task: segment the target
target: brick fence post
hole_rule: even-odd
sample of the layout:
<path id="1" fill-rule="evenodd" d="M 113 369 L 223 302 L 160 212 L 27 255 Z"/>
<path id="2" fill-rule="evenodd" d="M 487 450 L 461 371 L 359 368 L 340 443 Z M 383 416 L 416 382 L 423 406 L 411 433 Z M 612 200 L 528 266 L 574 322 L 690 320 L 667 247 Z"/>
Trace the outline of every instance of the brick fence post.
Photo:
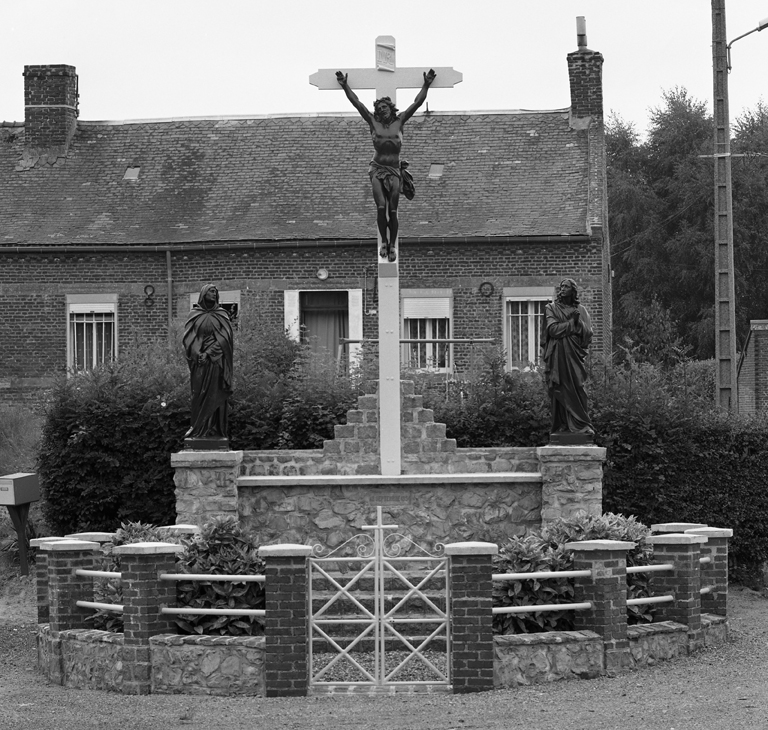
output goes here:
<path id="1" fill-rule="evenodd" d="M 48 623 L 49 619 L 48 576 L 48 554 L 40 549 L 42 545 L 51 542 L 59 542 L 65 539 L 60 537 L 46 537 L 30 539 L 30 548 L 37 548 L 37 552 L 35 557 L 36 579 L 37 613 L 38 624 Z"/>
<path id="2" fill-rule="evenodd" d="M 307 559 L 311 552 L 311 546 L 285 544 L 260 547 L 259 554 L 266 562 L 265 575 L 265 634 L 266 638 L 265 679 L 267 697 L 292 696 L 306 696 L 309 684 L 308 669 L 308 610 Z"/>
<path id="3" fill-rule="evenodd" d="M 90 628 L 85 619 L 92 614 L 92 609 L 77 607 L 76 601 L 93 601 L 93 577 L 77 576 L 75 571 L 79 569 L 94 569 L 94 553 L 99 547 L 98 543 L 86 541 L 62 539 L 41 544 L 38 548 L 47 555 L 49 623 L 51 631 L 61 631 L 71 629 Z"/>
<path id="4" fill-rule="evenodd" d="M 449 559 L 451 637 L 451 677 L 454 694 L 492 690 L 494 686 L 494 643 L 492 629 L 492 557 L 498 553 L 498 545 L 482 542 L 462 542 L 445 545 L 445 553 Z"/>
<path id="5" fill-rule="evenodd" d="M 662 621 L 673 621 L 688 626 L 688 647 L 691 652 L 703 646 L 703 634 L 701 624 L 701 579 L 700 546 L 707 541 L 706 537 L 693 534 L 673 533 L 648 536 L 646 543 L 653 545 L 653 561 L 658 564 L 669 563 L 675 565 L 673 570 L 653 574 L 652 583 L 654 594 L 674 596 L 674 601 L 657 605 L 657 620 Z"/>
<path id="6" fill-rule="evenodd" d="M 574 617 L 574 629 L 592 631 L 600 635 L 603 641 L 605 671 L 611 675 L 629 667 L 629 643 L 627 629 L 627 605 L 626 552 L 636 547 L 634 542 L 607 540 L 591 540 L 567 543 L 565 547 L 573 551 L 574 570 L 592 570 L 592 577 L 580 577 L 575 579 L 575 602 L 590 602 L 593 609 L 586 611 L 576 611 Z"/>
<path id="7" fill-rule="evenodd" d="M 175 633 L 173 618 L 160 612 L 162 606 L 176 606 L 176 583 L 172 581 L 161 581 L 158 576 L 163 573 L 176 573 L 176 553 L 183 551 L 182 546 L 163 542 L 141 542 L 114 547 L 113 554 L 120 557 L 122 590 L 124 605 L 123 682 L 122 692 L 128 694 L 149 694 L 151 690 L 151 672 L 150 637 L 158 634 Z"/>
<path id="8" fill-rule="evenodd" d="M 701 557 L 710 557 L 710 564 L 702 566 L 702 582 L 713 588 L 710 592 L 701 594 L 701 607 L 703 612 L 727 617 L 728 587 L 728 546 L 729 540 L 733 535 L 733 530 L 726 528 L 705 527 L 697 529 L 686 530 L 685 534 L 703 535 L 707 538 L 707 542 L 701 545 Z"/>

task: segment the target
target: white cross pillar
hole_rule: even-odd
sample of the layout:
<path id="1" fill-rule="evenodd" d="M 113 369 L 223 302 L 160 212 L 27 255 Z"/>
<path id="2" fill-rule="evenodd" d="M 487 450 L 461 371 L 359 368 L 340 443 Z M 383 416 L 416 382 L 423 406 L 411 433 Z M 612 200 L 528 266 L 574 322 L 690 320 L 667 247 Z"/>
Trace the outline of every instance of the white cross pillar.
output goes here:
<path id="1" fill-rule="evenodd" d="M 379 287 L 379 386 L 378 390 L 379 408 L 379 431 L 381 474 L 386 476 L 401 475 L 401 405 L 400 382 L 400 336 L 399 239 L 391 242 L 398 257 L 393 263 L 378 255 L 381 248 L 381 237 L 377 230 L 377 252 Z M 426 68 L 396 68 L 395 39 L 391 36 L 379 36 L 376 40 L 376 67 L 371 69 L 344 69 L 351 89 L 375 89 L 377 99 L 388 95 L 394 104 L 398 88 L 422 88 Z M 322 90 L 341 90 L 336 77 L 336 69 L 321 69 L 309 77 L 310 83 Z M 462 74 L 449 67 L 434 68 L 436 76 L 430 88 L 451 88 L 463 79 Z"/>

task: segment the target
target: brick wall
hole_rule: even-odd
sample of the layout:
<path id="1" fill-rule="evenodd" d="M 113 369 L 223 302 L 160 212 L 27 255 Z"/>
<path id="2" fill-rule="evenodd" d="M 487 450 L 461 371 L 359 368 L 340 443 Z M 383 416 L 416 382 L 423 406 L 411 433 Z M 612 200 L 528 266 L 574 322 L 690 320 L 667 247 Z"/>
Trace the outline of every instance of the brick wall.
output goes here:
<path id="1" fill-rule="evenodd" d="M 78 79 L 73 66 L 61 65 L 32 65 L 25 67 L 25 142 L 28 147 L 41 147 L 62 146 L 68 143 L 76 128 L 78 96 Z"/>
<path id="2" fill-rule="evenodd" d="M 108 293 L 118 295 L 118 352 L 136 340 L 167 337 L 167 297 L 165 253 L 161 251 L 137 252 L 118 251 L 68 254 L 3 253 L 0 274 L 0 335 L 4 343 L 4 357 L 0 366 L 0 402 L 7 404 L 25 391 L 45 385 L 45 379 L 66 369 L 66 294 Z M 592 352 L 601 351 L 607 339 L 604 326 L 601 242 L 594 238 L 584 243 L 433 244 L 421 243 L 404 244 L 400 288 L 451 288 L 454 302 L 454 338 L 495 338 L 500 347 L 503 341 L 504 286 L 552 286 L 566 275 L 575 278 L 583 290 L 581 300 L 590 312 L 596 332 Z M 373 246 L 358 245 L 333 247 L 241 249 L 215 252 L 185 251 L 173 252 L 174 314 L 184 317 L 189 310 L 189 293 L 199 291 L 202 284 L 214 280 L 221 289 L 241 291 L 241 326 L 256 317 L 281 330 L 284 326 L 283 291 L 293 289 L 365 289 L 365 309 L 376 309 L 378 305 L 370 268 Z M 469 346 L 454 346 L 455 367 L 465 369 L 474 353 Z M 362 318 L 365 337 L 377 338 L 377 316 L 372 313 Z M 479 293 L 479 285 L 489 281 L 495 289 L 489 298 Z M 321 283 L 314 275 L 321 266 L 331 273 L 327 281 Z M 144 286 L 153 285 L 155 292 L 148 307 Z"/>

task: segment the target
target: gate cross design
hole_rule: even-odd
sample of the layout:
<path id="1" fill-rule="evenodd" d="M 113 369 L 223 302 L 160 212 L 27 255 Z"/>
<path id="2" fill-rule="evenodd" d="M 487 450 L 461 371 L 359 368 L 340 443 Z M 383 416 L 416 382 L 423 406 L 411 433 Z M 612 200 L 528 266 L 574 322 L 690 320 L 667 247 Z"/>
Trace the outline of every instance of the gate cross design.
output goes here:
<path id="1" fill-rule="evenodd" d="M 393 692 L 399 689 L 450 690 L 450 629 L 447 557 L 429 553 L 403 534 L 391 533 L 385 537 L 384 532 L 397 529 L 398 525 L 384 524 L 381 507 L 377 507 L 377 524 L 361 526 L 365 533 L 357 535 L 323 556 L 318 545 L 309 561 L 310 640 L 309 645 L 310 686 L 313 692 L 338 688 Z"/>

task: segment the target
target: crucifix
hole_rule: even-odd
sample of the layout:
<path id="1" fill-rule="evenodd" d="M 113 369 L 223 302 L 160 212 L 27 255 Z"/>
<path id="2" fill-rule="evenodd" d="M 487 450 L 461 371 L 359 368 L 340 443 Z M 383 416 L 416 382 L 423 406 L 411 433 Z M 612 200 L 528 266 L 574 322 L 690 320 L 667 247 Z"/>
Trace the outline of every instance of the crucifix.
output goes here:
<path id="1" fill-rule="evenodd" d="M 400 305 L 398 257 L 399 248 L 398 233 L 399 226 L 397 209 L 401 192 L 409 199 L 413 197 L 413 179 L 407 171 L 407 162 L 399 158 L 403 138 L 402 127 L 425 100 L 429 87 L 451 88 L 462 80 L 462 74 L 451 68 L 424 69 L 420 68 L 396 68 L 395 39 L 391 36 L 379 36 L 376 40 L 376 67 L 371 69 L 353 69 L 345 72 L 329 69 L 320 70 L 310 76 L 310 83 L 322 90 L 341 89 L 370 127 L 375 152 L 369 170 L 377 214 L 377 237 L 379 292 L 379 436 L 382 475 L 401 475 L 400 356 Z M 414 102 L 400 114 L 396 107 L 396 93 L 398 88 L 421 88 Z M 361 102 L 352 89 L 375 89 L 377 98 L 372 113 Z"/>

